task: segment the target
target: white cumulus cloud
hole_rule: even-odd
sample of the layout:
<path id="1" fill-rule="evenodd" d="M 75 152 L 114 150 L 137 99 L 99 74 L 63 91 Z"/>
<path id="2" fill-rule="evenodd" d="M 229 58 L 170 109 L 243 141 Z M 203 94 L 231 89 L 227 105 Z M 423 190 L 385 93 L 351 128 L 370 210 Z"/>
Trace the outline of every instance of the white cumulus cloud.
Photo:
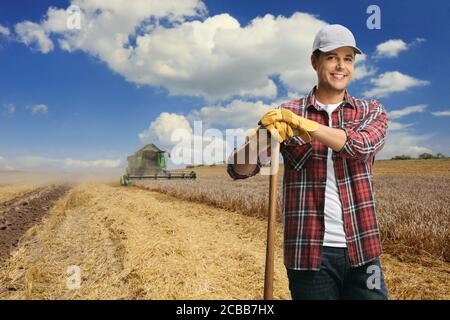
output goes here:
<path id="1" fill-rule="evenodd" d="M 248 26 L 241 26 L 237 20 L 228 14 L 215 15 L 202 21 L 198 20 L 181 23 L 172 27 L 155 26 L 150 32 L 136 35 L 135 44 L 129 45 L 129 31 L 115 33 L 115 37 L 100 35 L 94 39 L 67 39 L 69 46 L 90 52 L 105 61 L 111 69 L 123 75 L 127 80 L 141 85 L 162 86 L 168 89 L 171 95 L 181 95 L 200 96 L 210 100 L 225 99 L 235 96 L 251 96 L 273 98 L 277 95 L 276 85 L 270 77 L 277 75 L 286 87 L 304 92 L 309 90 L 315 81 L 315 74 L 309 63 L 310 48 L 314 35 L 325 23 L 310 15 L 297 13 L 288 18 L 269 15 L 253 19 Z"/>
<path id="2" fill-rule="evenodd" d="M 20 41 L 34 49 L 43 53 L 48 53 L 53 50 L 54 46 L 53 42 L 43 28 L 38 24 L 28 21 L 18 23 L 15 27 L 15 32 L 17 33 L 19 41 Z"/>
<path id="3" fill-rule="evenodd" d="M 64 27 L 67 19 L 67 14 L 64 9 L 49 8 L 45 17 L 39 24 L 27 21 L 15 26 L 25 44 L 37 43 L 40 51 L 46 53 L 53 49 L 51 36 L 64 51 L 81 50 L 104 61 L 110 69 L 136 84 L 166 88 L 173 95 L 184 95 L 204 97 L 211 102 L 216 100 L 251 97 L 276 98 L 278 89 L 272 78 L 277 78 L 289 92 L 307 93 L 316 82 L 316 75 L 310 64 L 311 46 L 316 32 L 328 24 L 313 15 L 297 12 L 288 17 L 268 14 L 262 17 L 256 17 L 244 26 L 234 17 L 226 13 L 207 17 L 207 9 L 201 0 L 174 0 L 170 1 L 152 0 L 118 1 L 72 0 L 71 4 L 81 7 L 82 18 L 80 30 L 68 30 Z M 355 80 L 374 74 L 374 70 L 360 63 L 355 74 Z"/>
<path id="4" fill-rule="evenodd" d="M 378 159 L 389 159 L 395 156 L 400 155 L 407 155 L 415 157 L 423 153 L 431 153 L 433 152 L 430 146 L 431 139 L 434 135 L 430 134 L 421 135 L 414 132 L 407 130 L 391 131 L 393 132 L 388 131 L 386 138 L 386 142 L 384 147 L 376 157 Z"/>
<path id="5" fill-rule="evenodd" d="M 378 158 L 385 159 L 391 158 L 398 155 L 408 155 L 412 157 L 416 157 L 423 153 L 432 153 L 437 150 L 443 150 L 442 146 L 433 145 L 433 138 L 436 134 L 419 132 L 413 128 L 416 123 L 401 123 L 396 121 L 392 121 L 392 119 L 397 120 L 412 114 L 425 112 L 428 106 L 424 104 L 418 104 L 420 105 L 409 106 L 388 112 L 389 124 L 386 140 L 386 143 Z"/>
<path id="6" fill-rule="evenodd" d="M 197 110 L 191 111 L 187 118 L 191 120 L 198 120 L 202 121 L 206 127 L 235 128 L 247 128 L 256 127 L 258 122 L 262 115 L 270 109 L 276 107 L 276 104 L 266 104 L 261 101 L 252 102 L 239 99 L 236 99 L 224 106 L 218 105 L 213 105 L 205 106 Z"/>
<path id="7" fill-rule="evenodd" d="M 394 39 L 396 40 L 389 40 L 378 45 L 377 44 L 376 51 L 376 56 L 392 57 L 396 57 L 402 51 L 403 51 L 407 50 L 408 46 L 403 40 L 399 39 Z"/>
<path id="8" fill-rule="evenodd" d="M 375 79 L 371 79 L 371 83 L 375 86 L 372 89 L 368 90 L 363 93 L 366 97 L 384 97 L 389 95 L 393 93 L 405 91 L 413 87 L 427 85 L 431 83 L 428 81 L 417 79 L 408 75 L 403 74 L 398 71 L 393 71 L 391 72 L 386 72 L 380 75 Z"/>
<path id="9" fill-rule="evenodd" d="M 427 105 L 421 104 L 420 105 L 408 106 L 398 110 L 395 110 L 388 112 L 388 115 L 389 119 L 397 119 L 408 115 L 414 113 L 420 113 L 425 111 L 427 107 Z"/>
<path id="10" fill-rule="evenodd" d="M 410 127 L 414 125 L 414 123 L 410 123 L 406 124 L 398 122 L 393 121 L 389 121 L 389 131 L 397 131 L 405 129 Z"/>
<path id="11" fill-rule="evenodd" d="M 165 113 L 161 113 L 150 125 L 149 128 L 140 133 L 139 137 L 142 143 L 153 143 L 170 154 L 168 165 L 168 169 L 179 167 L 183 167 L 188 165 L 211 164 L 223 161 L 227 148 L 227 144 L 219 130 L 215 130 L 208 135 L 200 122 L 191 125 L 187 119 L 182 115 Z M 215 152 L 206 152 L 204 151 L 218 150 Z M 213 137 L 215 132 L 216 138 Z"/>
<path id="12" fill-rule="evenodd" d="M 378 57 L 387 57 L 389 58 L 398 56 L 400 52 L 405 51 L 418 44 L 425 41 L 425 39 L 423 38 L 416 38 L 415 40 L 408 44 L 402 40 L 400 39 L 392 39 L 384 42 L 378 45 L 377 44 L 375 56 Z"/>
<path id="13" fill-rule="evenodd" d="M 4 26 L 0 25 L 0 35 L 7 36 L 11 35 L 10 34 L 10 32 L 9 28 L 8 28 Z"/>
<path id="14" fill-rule="evenodd" d="M 36 104 L 29 107 L 27 108 L 30 109 L 31 109 L 31 114 L 34 115 L 40 115 L 47 114 L 48 112 L 48 106 L 44 104 Z"/>
<path id="15" fill-rule="evenodd" d="M 178 129 L 186 130 L 186 134 L 190 135 L 192 134 L 192 130 L 191 126 L 185 116 L 173 113 L 163 112 L 152 122 L 150 124 L 148 128 L 139 134 L 139 138 L 142 143 L 154 143 L 163 147 L 170 146 L 174 144 L 171 138 L 174 131 Z"/>

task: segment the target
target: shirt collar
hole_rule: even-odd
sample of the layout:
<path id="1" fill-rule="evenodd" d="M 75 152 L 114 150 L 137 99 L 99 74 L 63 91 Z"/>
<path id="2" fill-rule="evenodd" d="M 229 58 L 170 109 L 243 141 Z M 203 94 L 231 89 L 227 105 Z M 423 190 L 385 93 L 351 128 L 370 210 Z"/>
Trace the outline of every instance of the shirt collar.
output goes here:
<path id="1" fill-rule="evenodd" d="M 315 91 L 316 93 L 317 86 L 313 86 L 315 87 L 311 90 L 306 99 L 306 107 L 312 106 L 316 109 L 318 110 L 322 110 L 322 109 L 316 102 Z M 356 108 L 356 104 L 354 98 L 348 93 L 347 89 L 345 89 L 344 98 L 344 102 L 351 107 L 355 109 Z"/>

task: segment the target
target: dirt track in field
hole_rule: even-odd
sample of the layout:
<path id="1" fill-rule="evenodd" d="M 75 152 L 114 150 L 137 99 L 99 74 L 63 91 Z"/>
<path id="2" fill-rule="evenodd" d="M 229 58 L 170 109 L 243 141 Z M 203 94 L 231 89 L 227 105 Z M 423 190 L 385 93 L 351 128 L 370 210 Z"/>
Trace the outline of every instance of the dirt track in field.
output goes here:
<path id="1" fill-rule="evenodd" d="M 66 185 L 52 185 L 54 186 L 41 187 L 23 194 L 10 200 L 0 203 L 0 262 L 9 257 L 10 253 L 16 248 L 20 239 L 27 230 L 35 224 L 40 222 L 43 216 L 47 214 L 55 201 L 61 197 L 70 188 Z"/>

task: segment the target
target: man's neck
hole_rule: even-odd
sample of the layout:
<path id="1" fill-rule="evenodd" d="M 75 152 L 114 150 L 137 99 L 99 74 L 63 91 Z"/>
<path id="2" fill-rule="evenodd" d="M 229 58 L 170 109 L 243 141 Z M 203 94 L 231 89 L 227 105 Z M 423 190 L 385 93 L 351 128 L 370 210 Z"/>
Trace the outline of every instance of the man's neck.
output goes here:
<path id="1" fill-rule="evenodd" d="M 340 102 L 344 100 L 345 93 L 345 89 L 341 91 L 336 91 L 324 90 L 323 88 L 319 87 L 315 90 L 315 95 L 316 99 L 325 104 L 335 104 Z"/>

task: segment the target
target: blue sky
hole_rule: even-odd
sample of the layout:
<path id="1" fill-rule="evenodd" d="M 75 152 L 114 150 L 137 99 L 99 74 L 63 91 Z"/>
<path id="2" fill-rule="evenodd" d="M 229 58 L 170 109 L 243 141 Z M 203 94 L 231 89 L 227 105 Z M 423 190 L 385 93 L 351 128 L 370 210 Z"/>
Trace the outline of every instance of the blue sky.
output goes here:
<path id="1" fill-rule="evenodd" d="M 352 96 L 377 98 L 389 112 L 391 124 L 387 143 L 379 158 L 386 158 L 403 153 L 415 156 L 423 152 L 450 154 L 450 95 L 448 76 L 450 69 L 450 4 L 446 1 L 433 1 L 433 7 L 418 1 L 380 1 L 376 3 L 381 11 L 381 30 L 369 30 L 365 24 L 369 16 L 365 11 L 372 1 L 280 1 L 232 0 L 224 1 L 174 0 L 170 6 L 167 1 L 153 1 L 153 7 L 143 0 L 99 6 L 95 0 L 56 1 L 18 1 L 0 4 L 0 169 L 38 170 L 43 169 L 74 170 L 91 170 L 124 167 L 126 156 L 147 142 L 153 142 L 167 149 L 173 147 L 167 136 L 176 128 L 193 129 L 193 121 L 203 121 L 204 128 L 251 128 L 264 111 L 282 102 L 306 93 L 316 82 L 308 61 L 313 35 L 325 24 L 341 23 L 352 31 L 365 56 L 358 64 L 357 73 L 349 89 Z M 78 5 L 81 10 L 81 30 L 68 30 L 65 24 L 70 3 Z"/>

